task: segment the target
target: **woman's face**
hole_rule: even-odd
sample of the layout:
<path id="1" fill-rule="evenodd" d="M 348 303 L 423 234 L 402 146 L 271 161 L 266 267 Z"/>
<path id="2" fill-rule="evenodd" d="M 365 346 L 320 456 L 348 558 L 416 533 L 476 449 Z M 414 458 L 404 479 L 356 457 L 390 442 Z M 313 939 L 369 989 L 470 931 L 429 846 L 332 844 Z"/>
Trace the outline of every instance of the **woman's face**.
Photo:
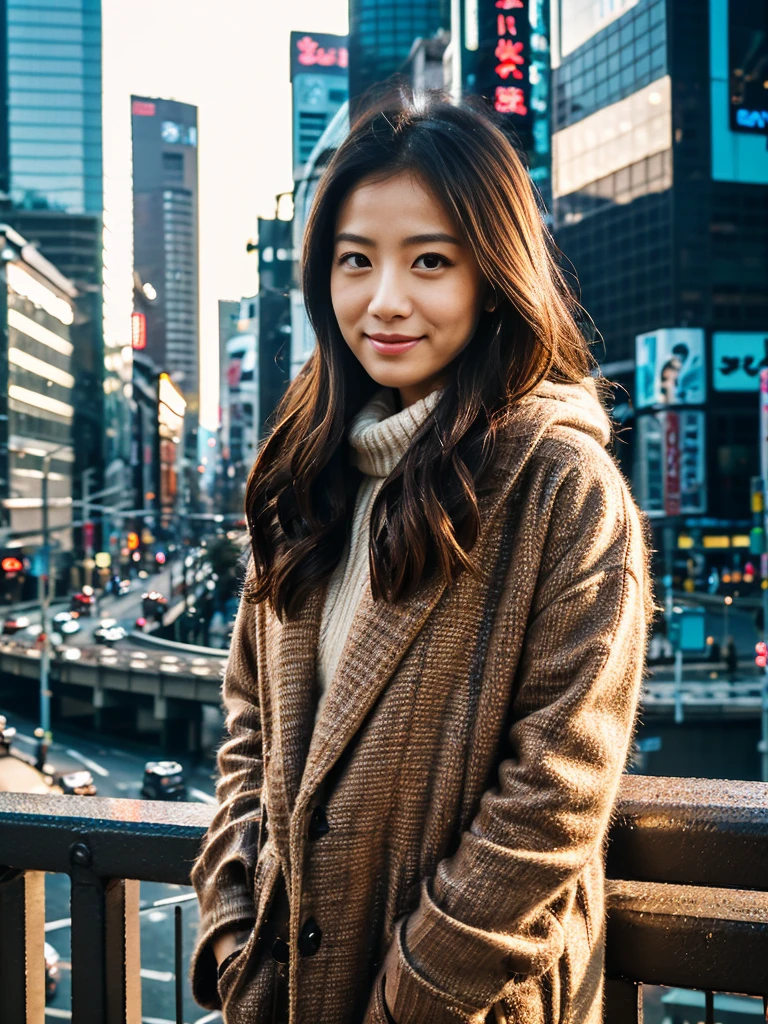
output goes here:
<path id="1" fill-rule="evenodd" d="M 430 191 L 411 175 L 405 173 L 383 180 L 365 179 L 345 198 L 337 218 L 331 289 L 333 307 L 343 338 L 371 378 L 381 385 L 398 389 L 405 407 L 444 385 L 447 367 L 471 339 L 489 290 L 474 256 L 464 241 L 455 222 Z"/>

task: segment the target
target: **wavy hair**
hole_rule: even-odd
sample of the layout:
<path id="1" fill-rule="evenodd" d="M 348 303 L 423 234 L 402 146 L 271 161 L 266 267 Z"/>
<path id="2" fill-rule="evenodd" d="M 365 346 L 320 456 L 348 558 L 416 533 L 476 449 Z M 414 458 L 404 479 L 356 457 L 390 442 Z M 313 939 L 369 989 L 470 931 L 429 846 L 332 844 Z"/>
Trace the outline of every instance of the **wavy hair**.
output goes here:
<path id="1" fill-rule="evenodd" d="M 441 572 L 451 582 L 461 570 L 477 571 L 470 554 L 479 532 L 478 487 L 493 458 L 496 434 L 506 412 L 545 379 L 574 384 L 596 366 L 578 323 L 580 308 L 569 291 L 526 168 L 507 135 L 484 110 L 454 104 L 441 95 L 428 95 L 418 104 L 401 92 L 363 115 L 354 124 L 321 178 L 306 229 L 302 262 L 304 301 L 317 342 L 314 352 L 283 397 L 247 482 L 246 509 L 255 569 L 247 596 L 253 601 L 269 600 L 280 618 L 293 616 L 310 593 L 328 578 L 339 561 L 346 542 L 360 475 L 350 462 L 346 434 L 351 420 L 379 387 L 364 370 L 343 340 L 331 302 L 330 280 L 337 214 L 346 196 L 363 181 L 410 173 L 425 184 L 453 217 L 497 298 L 496 310 L 481 315 L 472 340 L 454 360 L 444 392 L 397 467 L 384 482 L 372 507 L 369 553 L 373 597 L 393 602 L 406 598 L 432 573 Z"/>

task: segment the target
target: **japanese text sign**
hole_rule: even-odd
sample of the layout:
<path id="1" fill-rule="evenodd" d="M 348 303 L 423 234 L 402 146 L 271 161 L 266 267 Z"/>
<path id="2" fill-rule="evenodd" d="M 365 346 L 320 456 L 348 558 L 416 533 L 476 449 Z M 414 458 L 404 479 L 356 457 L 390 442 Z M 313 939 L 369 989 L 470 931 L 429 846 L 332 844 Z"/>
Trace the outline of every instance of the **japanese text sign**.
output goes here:
<path id="1" fill-rule="evenodd" d="M 714 391 L 758 391 L 761 369 L 768 367 L 768 332 L 722 332 L 713 334 L 712 347 L 712 376 Z"/>
<path id="2" fill-rule="evenodd" d="M 291 81 L 298 74 L 309 71 L 316 73 L 346 74 L 349 62 L 347 37 L 322 33 L 291 32 Z"/>
<path id="3" fill-rule="evenodd" d="M 529 127 L 531 122 L 529 69 L 530 59 L 530 23 L 528 15 L 528 4 L 522 0 L 478 0 L 478 48 L 475 61 L 475 90 L 490 100 L 497 112 L 511 116 L 517 128 Z"/>

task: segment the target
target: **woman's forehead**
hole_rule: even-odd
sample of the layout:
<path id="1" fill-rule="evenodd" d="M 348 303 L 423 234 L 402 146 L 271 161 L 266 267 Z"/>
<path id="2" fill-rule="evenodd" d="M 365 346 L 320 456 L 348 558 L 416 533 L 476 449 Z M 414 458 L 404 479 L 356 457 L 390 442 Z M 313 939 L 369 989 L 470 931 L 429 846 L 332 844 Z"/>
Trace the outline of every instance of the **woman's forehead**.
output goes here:
<path id="1" fill-rule="evenodd" d="M 460 238 L 459 228 L 442 203 L 427 185 L 412 174 L 402 173 L 391 177 L 365 179 L 349 192 L 339 208 L 336 223 L 336 232 L 349 231 L 363 235 L 373 230 L 388 234 L 404 232 L 408 235 L 443 232 Z"/>

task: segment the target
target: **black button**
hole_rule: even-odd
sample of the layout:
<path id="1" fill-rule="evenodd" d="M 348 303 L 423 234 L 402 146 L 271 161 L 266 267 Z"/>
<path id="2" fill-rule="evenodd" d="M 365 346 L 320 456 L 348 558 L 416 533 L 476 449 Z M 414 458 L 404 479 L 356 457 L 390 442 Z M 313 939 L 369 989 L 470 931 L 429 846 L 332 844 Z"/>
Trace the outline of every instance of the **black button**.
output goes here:
<path id="1" fill-rule="evenodd" d="M 272 957 L 278 964 L 287 965 L 289 962 L 289 948 L 288 944 L 284 939 L 276 938 L 272 945 L 271 952 Z"/>
<path id="2" fill-rule="evenodd" d="M 305 957 L 311 957 L 317 952 L 320 946 L 322 936 L 322 932 L 314 918 L 310 917 L 305 922 L 300 932 L 298 940 L 298 949 L 300 954 Z"/>
<path id="3" fill-rule="evenodd" d="M 310 840 L 316 840 L 326 835 L 330 829 L 325 810 L 322 806 L 318 805 L 314 808 L 310 818 L 308 834 Z"/>

